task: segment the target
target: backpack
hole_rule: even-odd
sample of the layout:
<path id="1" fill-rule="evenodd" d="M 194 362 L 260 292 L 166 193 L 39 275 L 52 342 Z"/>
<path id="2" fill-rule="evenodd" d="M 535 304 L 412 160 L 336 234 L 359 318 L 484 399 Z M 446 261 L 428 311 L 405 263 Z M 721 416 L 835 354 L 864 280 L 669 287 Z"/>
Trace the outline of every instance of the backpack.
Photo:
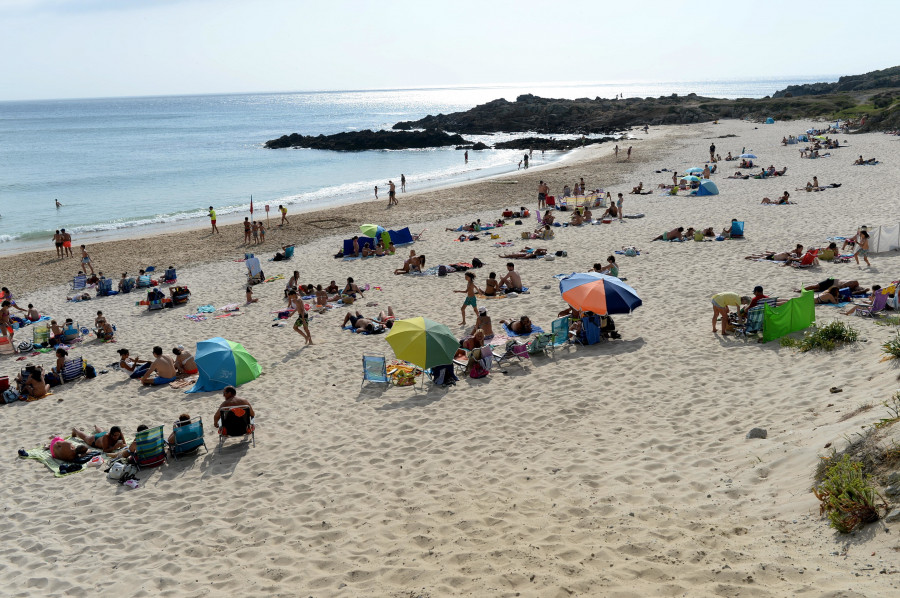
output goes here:
<path id="1" fill-rule="evenodd" d="M 18 401 L 20 398 L 19 393 L 14 389 L 8 389 L 3 392 L 2 397 L 4 403 L 12 403 Z"/>
<path id="2" fill-rule="evenodd" d="M 489 370 L 482 367 L 480 363 L 476 362 L 470 367 L 469 374 L 470 378 L 474 378 L 475 379 L 484 377 L 489 374 Z"/>
<path id="3" fill-rule="evenodd" d="M 97 374 L 96 375 L 96 370 L 93 365 L 87 364 L 85 367 L 84 374 L 85 372 L 85 378 L 90 379 L 95 378 Z"/>
<path id="4" fill-rule="evenodd" d="M 480 268 L 484 265 L 482 261 L 481 260 L 477 258 L 473 258 L 472 261 L 472 266 L 475 268 Z"/>
<path id="5" fill-rule="evenodd" d="M 110 467 L 106 470 L 108 479 L 116 481 L 122 484 L 131 479 L 136 479 L 136 476 L 138 469 L 135 465 L 127 463 L 124 459 L 116 459 L 111 463 Z"/>
<path id="6" fill-rule="evenodd" d="M 446 266 L 444 265 L 440 265 L 438 269 L 438 276 L 444 277 L 448 275 L 448 270 Z"/>

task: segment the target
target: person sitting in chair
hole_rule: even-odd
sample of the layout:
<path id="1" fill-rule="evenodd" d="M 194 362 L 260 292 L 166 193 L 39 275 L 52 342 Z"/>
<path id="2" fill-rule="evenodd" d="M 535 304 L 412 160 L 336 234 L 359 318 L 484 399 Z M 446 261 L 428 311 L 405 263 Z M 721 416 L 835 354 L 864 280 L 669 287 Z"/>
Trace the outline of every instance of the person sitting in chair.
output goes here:
<path id="1" fill-rule="evenodd" d="M 181 427 L 190 423 L 191 418 L 189 414 L 184 413 L 179 416 L 178 422 L 177 420 L 173 426 L 173 432 L 169 436 L 167 441 L 170 446 L 174 446 L 176 439 L 174 428 Z"/>
<path id="2" fill-rule="evenodd" d="M 223 409 L 227 409 L 233 407 L 246 407 L 251 418 L 255 418 L 255 413 L 252 407 L 248 401 L 236 396 L 236 390 L 234 386 L 227 386 L 223 391 L 224 400 L 217 409 L 213 421 L 215 428 L 219 429 L 221 426 L 225 426 L 228 435 L 244 435 L 243 430 L 236 434 L 232 434 L 232 430 L 228 428 L 228 422 L 223 421 L 223 413 Z"/>

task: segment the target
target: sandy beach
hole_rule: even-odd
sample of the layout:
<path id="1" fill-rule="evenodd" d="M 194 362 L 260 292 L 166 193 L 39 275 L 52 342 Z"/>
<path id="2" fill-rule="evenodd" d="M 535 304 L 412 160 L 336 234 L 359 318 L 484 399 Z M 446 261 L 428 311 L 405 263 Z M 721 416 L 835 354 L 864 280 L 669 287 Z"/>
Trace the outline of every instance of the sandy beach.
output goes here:
<path id="1" fill-rule="evenodd" d="M 613 156 L 613 143 L 589 147 L 554 165 L 433 191 L 398 193 L 399 207 L 370 203 L 289 216 L 290 225 L 270 228 L 265 246 L 246 248 L 238 226 L 198 230 L 88 246 L 96 268 L 113 278 L 149 265 L 174 267 L 193 293 L 189 305 L 150 313 L 134 293 L 69 304 L 65 297 L 78 260 L 57 260 L 53 249 L 0 258 L 0 280 L 23 306 L 31 302 L 44 314 L 89 325 L 99 309 L 117 326 L 117 342 L 103 344 L 91 335 L 70 351 L 107 373 L 56 388 L 43 400 L 0 405 L 4 472 L 0 582 L 8 596 L 58 596 L 106 591 L 129 596 L 216 596 L 244 592 L 262 596 L 890 596 L 898 593 L 898 525 L 879 522 L 847 537 L 829 528 L 810 489 L 819 457 L 888 414 L 880 404 L 897 390 L 896 362 L 882 362 L 881 345 L 897 331 L 824 304 L 815 308 L 819 324 L 839 319 L 857 327 L 865 341 L 832 353 L 807 352 L 711 333 L 710 296 L 726 290 L 748 295 L 757 284 L 773 297 L 794 298 L 793 288 L 832 276 L 870 286 L 900 279 L 900 253 L 874 254 L 870 268 L 828 263 L 804 270 L 742 259 L 756 252 L 826 245 L 826 237 L 853 234 L 859 225 L 897 224 L 898 137 L 881 134 L 839 135 L 847 145 L 818 160 L 800 159 L 797 145 L 781 146 L 781 138 L 823 123 L 725 121 L 634 132 L 632 160 Z M 638 257 L 617 256 L 621 274 L 644 300 L 641 309 L 614 318 L 622 339 L 587 347 L 566 347 L 446 389 L 360 385 L 362 354 L 394 356 L 383 336 L 363 336 L 340 330 L 346 307 L 311 316 L 312 347 L 274 317 L 283 306 L 284 279 L 253 287 L 258 303 L 244 306 L 245 250 L 267 259 L 284 243 L 298 244 L 291 262 L 261 262 L 267 277 L 299 270 L 302 283 L 354 280 L 370 288 L 352 308 L 370 316 L 391 305 L 399 318 L 423 316 L 445 324 L 460 335 L 463 276 L 394 276 L 409 248 L 394 256 L 347 261 L 332 257 L 363 222 L 426 232 L 412 247 L 432 265 L 483 260 L 476 284 L 507 263 L 490 239 L 461 243 L 444 228 L 497 219 L 504 208 L 535 207 L 538 180 L 546 180 L 555 195 L 582 176 L 589 187 L 625 193 L 624 212 L 645 217 L 593 226 L 558 228 L 553 241 L 523 241 L 535 220 L 498 229 L 501 240 L 568 253 L 564 258 L 516 261 L 529 294 L 481 301 L 495 323 L 525 314 L 546 330 L 564 307 L 554 275 L 585 271 L 626 245 L 642 250 Z M 233 439 L 218 448 L 212 421 L 222 393 L 186 394 L 169 386 L 145 387 L 110 368 L 120 348 L 147 358 L 155 344 L 166 350 L 218 336 L 242 343 L 263 367 L 263 376 L 237 389 L 257 410 L 256 447 Z M 14 456 L 77 428 L 121 426 L 130 441 L 138 424 L 167 426 L 182 413 L 203 416 L 209 451 L 142 472 L 136 490 L 109 481 L 97 468 L 57 479 L 39 462 Z M 704 164 L 713 141 L 719 154 L 753 152 L 762 166 L 788 167 L 786 176 L 763 180 L 728 180 L 737 163 L 722 161 L 713 177 L 721 195 L 665 197 L 655 190 L 676 171 Z M 734 218 L 747 222 L 744 241 L 666 243 L 649 240 L 677 226 L 722 229 Z M 0 374 L 12 377 L 26 362 L 52 366 L 52 353 L 26 358 L 0 355 Z M 238 316 L 197 321 L 184 317 L 206 304 L 217 307 L 239 302 Z M 795 191 L 814 177 L 841 186 L 814 193 Z M 789 190 L 794 206 L 759 205 Z M 859 154 L 883 161 L 877 166 L 852 166 Z M 744 438 L 754 426 L 768 429 L 767 439 Z M 653 195 L 627 194 L 640 181 Z M 866 403 L 875 407 L 846 418 Z"/>

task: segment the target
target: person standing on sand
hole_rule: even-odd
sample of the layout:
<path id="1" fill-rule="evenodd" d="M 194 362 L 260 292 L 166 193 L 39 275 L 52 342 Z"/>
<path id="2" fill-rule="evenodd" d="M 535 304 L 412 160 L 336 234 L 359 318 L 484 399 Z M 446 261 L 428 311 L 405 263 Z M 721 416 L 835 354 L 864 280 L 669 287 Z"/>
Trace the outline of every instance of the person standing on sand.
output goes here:
<path id="1" fill-rule="evenodd" d="M 623 223 L 623 212 L 622 210 L 624 198 L 622 193 L 618 193 L 618 198 L 616 203 L 618 211 L 618 220 Z"/>
<path id="2" fill-rule="evenodd" d="M 250 243 L 251 231 L 251 224 L 249 221 L 249 217 L 245 217 L 244 224 L 243 222 L 244 228 L 244 244 L 246 245 Z"/>
<path id="3" fill-rule="evenodd" d="M 627 151 L 627 156 L 626 160 L 630 160 L 632 152 L 632 146 L 629 146 L 628 150 Z"/>
<path id="4" fill-rule="evenodd" d="M 750 303 L 750 298 L 746 296 L 740 296 L 732 292 L 722 292 L 713 296 L 711 301 L 714 310 L 712 322 L 713 326 L 713 333 L 716 333 L 716 323 L 720 316 L 722 323 L 721 327 L 723 336 L 727 335 L 727 331 L 730 327 L 728 323 L 729 306 L 739 308 Z"/>
<path id="5" fill-rule="evenodd" d="M 263 222 L 259 220 L 258 224 L 259 238 L 259 244 L 261 245 L 265 243 L 265 238 L 266 230 Z"/>
<path id="6" fill-rule="evenodd" d="M 543 209 L 546 205 L 547 185 L 541 180 L 538 187 L 538 209 Z"/>
<path id="7" fill-rule="evenodd" d="M 524 165 L 524 169 L 528 169 L 529 165 L 529 159 L 527 154 L 524 154 L 523 157 Z"/>
<path id="8" fill-rule="evenodd" d="M 56 230 L 53 239 L 56 249 L 57 257 L 60 258 L 64 257 L 62 235 L 59 230 Z"/>
<path id="9" fill-rule="evenodd" d="M 209 206 L 209 210 L 208 214 L 210 219 L 212 231 L 211 234 L 214 234 L 219 232 L 217 228 L 216 221 L 217 216 L 213 206 Z"/>
<path id="10" fill-rule="evenodd" d="M 279 225 L 280 226 L 282 226 L 289 223 L 286 217 L 288 209 L 282 205 L 279 205 L 279 210 L 281 214 L 281 221 Z"/>
<path id="11" fill-rule="evenodd" d="M 871 268 L 871 264 L 868 259 L 869 247 L 869 234 L 864 230 L 860 231 L 857 244 L 858 248 L 854 254 L 854 258 L 858 266 L 859 264 L 859 257 L 862 256 L 867 266 Z"/>
<path id="12" fill-rule="evenodd" d="M 378 198 L 378 187 L 379 186 L 375 185 L 374 190 L 375 199 L 377 200 Z"/>
<path id="13" fill-rule="evenodd" d="M 468 150 L 466 150 L 464 154 L 464 160 L 465 164 L 468 164 Z"/>
<path id="14" fill-rule="evenodd" d="M 313 344 L 308 326 L 309 317 L 303 301 L 298 295 L 297 290 L 291 290 L 288 294 L 288 309 L 292 309 L 296 310 L 297 318 L 293 326 L 293 330 L 300 334 L 305 340 L 307 345 Z"/>
<path id="15" fill-rule="evenodd" d="M 74 257 L 71 247 L 72 242 L 72 238 L 70 234 L 66 230 L 65 228 L 60 229 L 62 237 L 64 252 L 64 256 Z"/>
<path id="16" fill-rule="evenodd" d="M 86 268 L 90 268 L 91 274 L 93 275 L 95 274 L 91 259 L 87 251 L 85 245 L 81 245 L 82 259 L 81 264 L 81 268 L 85 275 L 87 274 Z"/>
<path id="17" fill-rule="evenodd" d="M 406 182 L 405 175 L 401 173 L 401 192 L 406 192 Z"/>
<path id="18" fill-rule="evenodd" d="M 709 148 L 710 160 L 714 162 L 715 160 L 715 151 L 716 147 L 714 143 L 712 143 Z"/>
<path id="19" fill-rule="evenodd" d="M 471 305 L 477 320 L 478 313 L 476 293 L 483 293 L 483 291 L 476 286 L 474 282 L 475 278 L 475 274 L 471 272 L 466 272 L 465 276 L 467 283 L 467 288 L 464 290 L 453 290 L 457 293 L 466 293 L 466 298 L 461 308 L 462 318 L 461 326 L 466 326 L 466 307 Z"/>
<path id="20" fill-rule="evenodd" d="M 619 150 L 619 146 L 617 144 L 614 148 L 614 152 L 616 160 L 618 159 Z"/>
<path id="21" fill-rule="evenodd" d="M 398 202 L 396 198 L 396 187 L 392 180 L 389 180 L 389 205 L 398 205 Z"/>

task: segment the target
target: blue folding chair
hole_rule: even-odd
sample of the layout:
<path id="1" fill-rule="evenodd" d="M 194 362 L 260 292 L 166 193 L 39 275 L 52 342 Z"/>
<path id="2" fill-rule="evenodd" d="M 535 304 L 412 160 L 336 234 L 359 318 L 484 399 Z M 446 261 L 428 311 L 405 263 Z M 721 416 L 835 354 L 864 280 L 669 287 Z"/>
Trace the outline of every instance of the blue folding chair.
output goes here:
<path id="1" fill-rule="evenodd" d="M 76 291 L 80 290 L 84 290 L 86 286 L 86 275 L 83 273 L 78 273 L 74 278 L 71 287 L 72 290 Z"/>
<path id="2" fill-rule="evenodd" d="M 362 355 L 363 369 L 363 378 L 361 387 L 367 382 L 390 384 L 390 380 L 387 374 L 386 367 L 386 360 L 384 356 L 380 356 Z"/>
<path id="3" fill-rule="evenodd" d="M 113 294 L 112 287 L 112 279 L 106 278 L 101 278 L 98 283 L 96 294 L 98 297 L 105 296 L 109 296 Z"/>
<path id="4" fill-rule="evenodd" d="M 552 339 L 551 348 L 554 349 L 566 345 L 570 340 L 570 318 L 566 316 L 553 321 L 551 328 Z"/>
<path id="5" fill-rule="evenodd" d="M 731 234 L 731 238 L 744 238 L 744 229 L 745 223 L 742 221 L 736 221 L 732 222 L 730 236 Z"/>
<path id="6" fill-rule="evenodd" d="M 169 447 L 170 455 L 176 459 L 180 456 L 197 451 L 201 447 L 208 452 L 204 437 L 204 431 L 201 416 L 196 416 L 187 421 L 176 421 L 173 426 L 174 441 Z"/>

